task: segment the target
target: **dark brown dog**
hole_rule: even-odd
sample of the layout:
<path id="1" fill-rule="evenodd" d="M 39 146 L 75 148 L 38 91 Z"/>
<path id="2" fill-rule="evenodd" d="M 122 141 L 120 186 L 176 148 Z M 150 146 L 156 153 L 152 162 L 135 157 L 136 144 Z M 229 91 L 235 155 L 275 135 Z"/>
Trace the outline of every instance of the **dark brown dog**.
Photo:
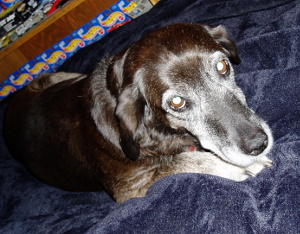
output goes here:
<path id="1" fill-rule="evenodd" d="M 207 173 L 239 181 L 255 175 L 272 162 L 266 156 L 272 146 L 272 136 L 268 126 L 247 105 L 243 93 L 235 84 L 234 73 L 231 63 L 240 63 L 236 46 L 227 36 L 225 29 L 221 26 L 214 28 L 209 26 L 194 24 L 176 24 L 154 31 L 126 50 L 101 62 L 92 74 L 86 76 L 78 74 L 56 73 L 41 76 L 14 97 L 7 110 L 5 134 L 7 142 L 12 154 L 27 166 L 32 173 L 46 183 L 71 191 L 95 191 L 103 188 L 119 202 L 138 196 L 144 196 L 147 190 L 153 183 L 161 178 L 172 174 L 186 172 Z"/>

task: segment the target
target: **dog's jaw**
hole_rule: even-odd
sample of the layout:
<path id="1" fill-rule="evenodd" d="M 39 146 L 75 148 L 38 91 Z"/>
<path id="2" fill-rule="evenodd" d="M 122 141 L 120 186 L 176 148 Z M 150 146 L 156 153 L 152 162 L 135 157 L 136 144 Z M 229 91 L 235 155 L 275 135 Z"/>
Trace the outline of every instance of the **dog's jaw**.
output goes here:
<path id="1" fill-rule="evenodd" d="M 266 148 L 265 148 L 263 152 L 255 156 L 249 155 L 244 153 L 240 148 L 235 145 L 229 145 L 223 144 L 219 142 L 216 136 L 211 136 L 211 134 L 203 129 L 191 130 L 192 131 L 201 132 L 202 134 L 196 136 L 201 144 L 201 147 L 205 150 L 211 152 L 229 163 L 242 167 L 247 167 L 259 161 L 268 155 L 273 145 L 273 137 L 270 129 L 268 125 L 262 120 L 260 120 L 260 124 L 262 128 L 268 137 L 268 144 Z M 202 133 L 206 132 L 206 134 Z"/>
<path id="2" fill-rule="evenodd" d="M 195 142 L 198 142 L 198 144 L 193 144 L 183 149 L 183 152 L 207 152 L 212 154 L 231 164 L 241 167 L 246 167 L 259 161 L 263 158 L 267 156 L 271 149 L 273 145 L 273 139 L 271 131 L 268 125 L 263 120 L 259 119 L 259 125 L 267 135 L 268 139 L 268 144 L 265 150 L 261 153 L 255 156 L 250 155 L 246 154 L 238 147 L 234 144 L 234 140 L 231 144 L 226 144 L 227 139 L 220 138 L 218 135 L 214 135 L 210 129 L 206 127 L 202 121 L 187 122 L 183 120 L 174 120 L 174 116 L 168 116 L 169 121 L 171 126 L 175 129 L 179 127 L 183 127 L 195 138 Z"/>

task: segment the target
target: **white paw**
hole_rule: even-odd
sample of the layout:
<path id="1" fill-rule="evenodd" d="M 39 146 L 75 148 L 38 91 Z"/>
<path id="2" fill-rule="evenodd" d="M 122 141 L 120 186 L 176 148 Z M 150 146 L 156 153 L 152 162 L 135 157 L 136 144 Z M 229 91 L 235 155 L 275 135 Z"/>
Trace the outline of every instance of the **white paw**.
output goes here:
<path id="1" fill-rule="evenodd" d="M 254 177 L 259 173 L 265 168 L 267 167 L 271 167 L 272 165 L 272 160 L 271 160 L 267 157 L 263 157 L 262 159 L 253 164 L 252 164 L 245 168 L 245 174 L 249 176 L 250 177 Z"/>
<path id="2" fill-rule="evenodd" d="M 172 173 L 169 174 L 184 173 L 188 172 L 191 173 L 200 173 L 214 175 L 236 181 L 244 181 L 250 177 L 254 177 L 265 168 L 272 166 L 272 162 L 268 157 L 263 157 L 258 161 L 252 164 L 247 167 L 242 167 L 231 164 L 214 155 L 210 153 L 196 151 L 198 152 L 185 152 L 178 155 L 169 167 L 166 168 Z M 164 172 L 165 174 L 168 172 Z"/>

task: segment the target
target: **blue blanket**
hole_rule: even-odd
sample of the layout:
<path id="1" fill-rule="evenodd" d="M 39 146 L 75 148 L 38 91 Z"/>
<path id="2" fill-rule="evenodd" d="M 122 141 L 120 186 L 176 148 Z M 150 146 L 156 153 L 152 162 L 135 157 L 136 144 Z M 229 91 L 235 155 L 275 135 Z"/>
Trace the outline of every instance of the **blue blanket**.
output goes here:
<path id="1" fill-rule="evenodd" d="M 246 94 L 249 105 L 268 122 L 274 134 L 275 144 L 270 156 L 274 162 L 274 166 L 265 170 L 256 177 L 240 182 L 235 182 L 214 176 L 198 174 L 180 174 L 167 177 L 154 184 L 144 198 L 134 198 L 122 204 L 115 203 L 105 192 L 79 193 L 68 192 L 43 184 L 36 179 L 18 162 L 10 156 L 2 136 L 0 142 L 0 233 L 214 233 L 300 233 L 300 61 L 300 1 L 279 0 L 162 0 L 150 12 L 111 33 L 100 41 L 80 51 L 59 69 L 66 71 L 89 73 L 105 54 L 113 54 L 135 42 L 148 32 L 165 25 L 180 22 L 196 22 L 214 25 L 223 24 L 239 47 L 242 64 L 235 67 L 237 82 Z M 0 103 L 0 115 L 2 120 L 7 100 Z M 1 130 L 3 125 L 1 120 Z"/>

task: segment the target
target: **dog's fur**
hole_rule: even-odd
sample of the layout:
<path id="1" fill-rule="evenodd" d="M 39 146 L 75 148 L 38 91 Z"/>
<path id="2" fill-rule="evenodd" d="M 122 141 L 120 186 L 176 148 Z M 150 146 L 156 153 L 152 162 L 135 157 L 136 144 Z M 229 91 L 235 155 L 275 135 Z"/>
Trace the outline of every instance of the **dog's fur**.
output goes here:
<path id="1" fill-rule="evenodd" d="M 103 60 L 91 75 L 59 73 L 43 75 L 15 96 L 7 109 L 5 134 L 8 145 L 13 155 L 25 164 L 33 174 L 46 183 L 71 191 L 95 191 L 103 188 L 119 202 L 138 196 L 144 196 L 147 190 L 153 183 L 161 178 L 172 174 L 188 172 L 205 173 L 220 176 L 237 181 L 241 181 L 260 172 L 266 166 L 271 166 L 271 162 L 266 156 L 272 145 L 272 136 L 269 128 L 247 105 L 244 95 L 235 83 L 233 69 L 230 62 L 237 64 L 240 62 L 236 46 L 228 37 L 224 28 L 195 24 L 175 24 L 155 31 L 119 54 Z M 170 105 L 175 96 L 185 99 L 185 105 L 181 108 Z M 229 69 L 222 75 L 216 68 L 218 61 L 225 61 Z"/>

